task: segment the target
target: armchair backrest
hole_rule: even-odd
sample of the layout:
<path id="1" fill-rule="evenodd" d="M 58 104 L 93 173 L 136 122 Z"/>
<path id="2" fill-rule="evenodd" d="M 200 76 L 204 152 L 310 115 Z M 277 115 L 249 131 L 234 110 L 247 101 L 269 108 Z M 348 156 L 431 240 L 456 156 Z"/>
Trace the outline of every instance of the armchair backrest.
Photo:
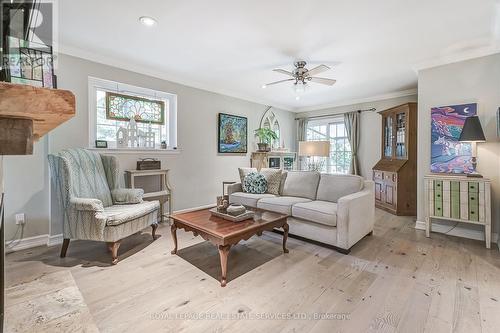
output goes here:
<path id="1" fill-rule="evenodd" d="M 60 180 L 70 196 L 82 198 L 93 198 L 101 200 L 105 208 L 113 204 L 110 190 L 110 186 L 108 183 L 107 174 L 111 175 L 111 171 L 106 172 L 103 162 L 99 153 L 84 149 L 76 148 L 74 149 L 67 149 L 60 152 L 58 156 L 49 156 L 49 161 L 51 161 L 52 167 L 56 169 L 52 176 L 60 175 L 63 179 Z M 113 187 L 115 185 L 113 180 Z"/>

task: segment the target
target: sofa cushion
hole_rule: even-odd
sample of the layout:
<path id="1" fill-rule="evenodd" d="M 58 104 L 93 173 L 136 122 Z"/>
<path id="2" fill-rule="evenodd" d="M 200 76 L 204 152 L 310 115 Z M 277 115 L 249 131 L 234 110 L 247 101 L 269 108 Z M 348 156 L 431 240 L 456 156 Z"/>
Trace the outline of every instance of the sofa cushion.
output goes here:
<path id="1" fill-rule="evenodd" d="M 265 198 L 262 199 L 257 202 L 257 207 L 262 209 L 280 213 L 291 215 L 292 213 L 292 205 L 299 203 L 310 202 L 310 199 L 297 197 L 281 196 L 283 197 Z"/>
<path id="2" fill-rule="evenodd" d="M 136 204 L 118 205 L 114 205 L 104 208 L 103 216 L 106 220 L 106 225 L 110 226 L 114 226 L 119 225 L 126 222 L 131 221 L 146 215 L 160 208 L 159 201 L 143 201 L 143 202 Z"/>
<path id="3" fill-rule="evenodd" d="M 315 171 L 289 171 L 286 177 L 283 188 L 282 196 L 289 196 L 307 198 L 312 200 L 316 200 L 316 194 L 320 177 L 320 173 Z"/>
<path id="4" fill-rule="evenodd" d="M 251 172 L 245 176 L 244 181 L 242 185 L 245 190 L 245 192 L 256 194 L 262 194 L 267 192 L 268 186 L 265 176 L 257 172 Z"/>
<path id="5" fill-rule="evenodd" d="M 337 204 L 332 202 L 316 200 L 317 201 L 313 201 L 304 203 L 299 203 L 295 204 L 292 208 L 292 216 L 294 217 L 303 219 L 330 226 L 335 227 L 337 222 Z"/>
<path id="6" fill-rule="evenodd" d="M 252 172 L 257 172 L 257 169 L 255 168 L 242 167 L 238 168 L 238 169 L 240 180 L 240 181 L 243 187 L 243 191 L 246 192 L 246 190 L 244 186 L 244 179 L 246 175 Z"/>
<path id="7" fill-rule="evenodd" d="M 265 198 L 274 198 L 275 196 L 276 195 L 266 193 L 262 194 L 257 194 L 241 192 L 236 192 L 229 195 L 229 202 L 231 203 L 240 204 L 246 206 L 253 207 L 257 207 L 257 203 L 260 199 Z"/>
<path id="8" fill-rule="evenodd" d="M 333 202 L 337 202 L 339 198 L 354 193 L 361 191 L 363 187 L 364 183 L 364 178 L 356 175 L 328 174 L 321 174 L 321 180 L 320 178 L 317 194 L 317 200 L 320 200 Z"/>
<path id="9" fill-rule="evenodd" d="M 282 170 L 280 169 L 266 168 L 261 168 L 260 173 L 266 178 L 267 182 L 267 193 L 278 195 L 280 194 L 280 189 Z"/>

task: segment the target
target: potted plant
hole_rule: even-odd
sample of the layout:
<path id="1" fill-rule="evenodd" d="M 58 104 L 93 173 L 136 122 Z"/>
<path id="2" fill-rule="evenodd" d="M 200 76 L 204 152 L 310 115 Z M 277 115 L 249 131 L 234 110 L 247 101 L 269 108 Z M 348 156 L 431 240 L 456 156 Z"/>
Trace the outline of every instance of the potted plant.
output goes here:
<path id="1" fill-rule="evenodd" d="M 272 130 L 268 128 L 260 128 L 255 130 L 255 136 L 258 137 L 260 142 L 258 144 L 258 151 L 264 152 L 265 151 L 269 151 L 269 145 L 271 144 L 272 140 L 274 140 L 278 139 L 278 137 L 276 133 Z"/>

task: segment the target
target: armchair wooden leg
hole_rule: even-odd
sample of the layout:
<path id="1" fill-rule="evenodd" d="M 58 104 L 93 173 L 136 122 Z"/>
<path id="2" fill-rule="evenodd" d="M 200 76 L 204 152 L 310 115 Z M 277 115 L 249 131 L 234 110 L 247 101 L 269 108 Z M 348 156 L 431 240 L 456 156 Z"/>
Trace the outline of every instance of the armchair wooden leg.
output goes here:
<path id="1" fill-rule="evenodd" d="M 154 223 L 156 224 L 153 224 L 151 225 L 152 229 L 152 236 L 153 240 L 156 240 L 157 236 L 156 238 L 156 231 L 158 227 L 158 224 Z"/>
<path id="2" fill-rule="evenodd" d="M 70 241 L 70 239 L 63 239 L 63 242 L 61 250 L 60 257 L 63 258 L 66 256 L 67 251 Z"/>
<path id="3" fill-rule="evenodd" d="M 116 242 L 111 243 L 110 250 L 111 248 L 112 258 L 112 264 L 115 265 L 118 263 L 118 250 L 120 246 L 120 241 L 116 241 Z"/>

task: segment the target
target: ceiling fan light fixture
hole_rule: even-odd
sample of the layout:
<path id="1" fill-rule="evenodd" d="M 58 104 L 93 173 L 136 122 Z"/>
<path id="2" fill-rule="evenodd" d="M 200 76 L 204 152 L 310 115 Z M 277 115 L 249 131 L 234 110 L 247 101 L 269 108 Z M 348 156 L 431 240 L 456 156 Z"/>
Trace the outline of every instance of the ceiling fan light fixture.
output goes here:
<path id="1" fill-rule="evenodd" d="M 263 89 L 265 89 L 267 86 L 267 84 L 264 84 L 260 87 Z"/>
<path id="2" fill-rule="evenodd" d="M 307 86 L 306 82 L 301 81 L 297 81 L 299 82 L 294 83 L 293 87 L 296 94 L 302 94 L 306 92 Z"/>
<path id="3" fill-rule="evenodd" d="M 157 20 L 152 17 L 148 16 L 143 16 L 139 17 L 139 22 L 143 25 L 149 27 L 151 27 L 157 25 Z"/>

